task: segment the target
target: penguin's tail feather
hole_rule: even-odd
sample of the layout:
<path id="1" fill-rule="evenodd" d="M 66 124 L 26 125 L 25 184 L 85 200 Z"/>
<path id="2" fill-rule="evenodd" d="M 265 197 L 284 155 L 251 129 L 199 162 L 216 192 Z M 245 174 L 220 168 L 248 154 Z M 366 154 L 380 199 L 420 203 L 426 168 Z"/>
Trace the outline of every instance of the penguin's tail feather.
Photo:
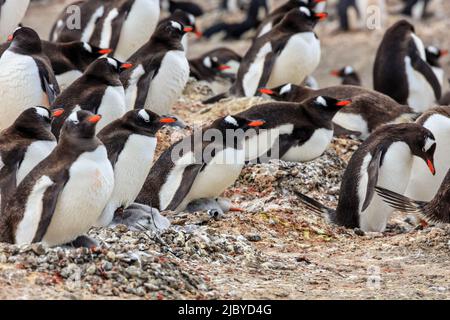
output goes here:
<path id="1" fill-rule="evenodd" d="M 397 210 L 408 213 L 419 213 L 426 214 L 426 208 L 427 202 L 415 201 L 407 197 L 397 193 L 380 187 L 376 187 L 376 191 L 380 197 L 384 198 L 383 199 L 388 205 Z"/>
<path id="2" fill-rule="evenodd" d="M 295 192 L 304 206 L 313 212 L 322 216 L 328 220 L 332 222 L 335 220 L 334 218 L 336 211 L 333 209 L 329 208 L 317 201 L 297 191 L 295 191 Z"/>
<path id="3" fill-rule="evenodd" d="M 229 97 L 230 97 L 230 93 L 229 92 L 225 92 L 225 93 L 220 94 L 208 99 L 207 99 L 202 102 L 204 104 L 212 104 L 220 101 Z"/>

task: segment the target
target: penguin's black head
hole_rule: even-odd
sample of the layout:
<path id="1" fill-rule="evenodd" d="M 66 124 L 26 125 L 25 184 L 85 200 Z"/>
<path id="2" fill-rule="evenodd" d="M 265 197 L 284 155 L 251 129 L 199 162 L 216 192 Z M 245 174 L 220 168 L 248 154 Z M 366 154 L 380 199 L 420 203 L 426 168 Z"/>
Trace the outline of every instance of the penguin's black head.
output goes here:
<path id="1" fill-rule="evenodd" d="M 335 115 L 338 112 L 343 108 L 351 104 L 352 102 L 350 99 L 342 100 L 335 99 L 330 97 L 322 96 L 318 96 L 305 101 L 302 103 L 308 110 L 315 113 L 319 113 L 321 117 L 331 120 Z"/>
<path id="2" fill-rule="evenodd" d="M 172 21 L 175 21 L 179 23 L 183 26 L 184 26 L 185 32 L 194 32 L 199 39 L 202 35 L 202 34 L 197 27 L 196 23 L 196 19 L 194 15 L 185 11 L 178 9 L 173 12 L 173 14 L 168 18 Z"/>
<path id="3" fill-rule="evenodd" d="M 64 123 L 61 133 L 61 137 L 65 136 L 69 136 L 74 138 L 83 139 L 90 139 L 95 137 L 96 131 L 96 126 L 101 119 L 101 115 L 96 115 L 88 111 L 80 110 L 71 113 Z"/>
<path id="4" fill-rule="evenodd" d="M 437 67 L 439 67 L 439 59 L 444 56 L 448 55 L 449 51 L 447 50 L 442 50 L 434 46 L 429 46 L 425 48 L 426 55 L 426 59 L 428 63 L 432 66 Z"/>
<path id="5" fill-rule="evenodd" d="M 279 28 L 287 30 L 291 32 L 299 32 L 312 31 L 318 22 L 327 18 L 328 14 L 324 12 L 316 12 L 312 9 L 306 6 L 300 6 L 289 11 L 288 13 L 279 24 Z"/>
<path id="6" fill-rule="evenodd" d="M 222 64 L 220 63 L 218 58 L 214 56 L 213 57 L 209 56 L 205 56 L 202 61 L 203 66 L 206 68 L 218 73 L 224 72 L 230 69 L 232 68 L 226 64 Z"/>
<path id="7" fill-rule="evenodd" d="M 82 58 L 83 56 L 86 60 L 90 60 L 92 61 L 106 55 L 110 54 L 113 50 L 108 48 L 100 48 L 92 45 L 86 42 L 76 42 L 75 44 L 78 49 L 78 53 Z"/>
<path id="8" fill-rule="evenodd" d="M 94 75 L 98 77 L 103 76 L 110 74 L 119 74 L 123 71 L 129 69 L 133 67 L 133 65 L 129 63 L 123 63 L 114 58 L 108 57 L 104 57 L 96 60 L 90 65 L 86 71 L 88 73 Z"/>
<path id="9" fill-rule="evenodd" d="M 156 33 L 161 37 L 172 39 L 176 39 L 181 40 L 182 38 L 185 34 L 193 31 L 193 27 L 186 27 L 181 23 L 177 21 L 173 20 L 168 20 L 160 25 L 157 30 Z"/>
<path id="10" fill-rule="evenodd" d="M 24 128 L 27 130 L 31 130 L 44 127 L 45 129 L 50 131 L 51 123 L 52 119 L 60 117 L 64 113 L 64 109 L 58 109 L 50 110 L 42 106 L 37 106 L 35 107 L 29 108 L 22 112 L 16 120 L 14 124 L 15 126 L 23 129 Z"/>
<path id="11" fill-rule="evenodd" d="M 298 6 L 305 6 L 312 9 L 316 9 L 315 8 L 319 3 L 323 3 L 327 1 L 328 0 L 290 0 L 291 3 Z"/>
<path id="12" fill-rule="evenodd" d="M 331 71 L 331 75 L 342 78 L 347 77 L 345 76 L 355 75 L 356 72 L 352 66 L 346 66 L 339 70 L 335 70 Z"/>
<path id="13" fill-rule="evenodd" d="M 153 112 L 147 109 L 136 109 L 126 113 L 123 118 L 124 126 L 130 127 L 134 131 L 143 135 L 153 136 L 157 133 L 159 129 L 166 125 L 171 126 L 181 126 L 179 121 L 176 117 L 170 116 L 160 116 Z"/>
<path id="14" fill-rule="evenodd" d="M 221 118 L 217 119 L 212 125 L 212 127 L 217 127 L 220 131 L 241 129 L 244 130 L 262 128 L 267 121 L 261 120 L 251 120 L 237 116 L 228 115 L 228 116 Z"/>
<path id="15" fill-rule="evenodd" d="M 295 92 L 297 88 L 298 87 L 290 83 L 289 83 L 277 87 L 272 89 L 270 89 L 264 88 L 259 90 L 260 93 L 269 95 L 269 96 L 275 100 L 280 101 L 292 101 L 291 96 L 295 95 Z"/>
<path id="16" fill-rule="evenodd" d="M 408 131 L 406 139 L 407 140 L 413 155 L 423 159 L 427 165 L 431 173 L 434 175 L 436 174 L 436 170 L 434 166 L 434 154 L 437 146 L 435 138 L 432 132 L 425 128 L 421 126 L 417 125 L 413 129 Z"/>
<path id="17" fill-rule="evenodd" d="M 13 34 L 8 37 L 8 41 L 11 42 L 10 48 L 16 48 L 24 51 L 25 52 L 33 53 L 37 53 L 42 51 L 42 47 L 41 40 L 37 32 L 30 28 L 26 27 L 20 27 L 15 30 Z"/>

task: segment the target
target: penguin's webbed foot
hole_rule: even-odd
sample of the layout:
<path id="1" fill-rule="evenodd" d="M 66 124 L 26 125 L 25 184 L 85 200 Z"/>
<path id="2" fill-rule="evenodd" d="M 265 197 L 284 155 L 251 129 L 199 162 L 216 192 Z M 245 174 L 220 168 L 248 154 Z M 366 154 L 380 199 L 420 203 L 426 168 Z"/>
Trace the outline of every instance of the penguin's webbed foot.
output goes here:
<path id="1" fill-rule="evenodd" d="M 143 231 L 148 230 L 156 232 L 162 232 L 170 227 L 170 221 L 166 218 L 160 214 L 158 210 L 142 204 L 135 203 L 118 213 L 116 212 L 113 220 L 112 225 L 116 225 L 121 224 L 128 226 L 130 230 L 135 231 Z"/>
<path id="2" fill-rule="evenodd" d="M 67 246 L 75 248 L 92 248 L 99 247 L 99 243 L 94 239 L 85 235 L 81 235 L 73 241 L 67 244 Z"/>

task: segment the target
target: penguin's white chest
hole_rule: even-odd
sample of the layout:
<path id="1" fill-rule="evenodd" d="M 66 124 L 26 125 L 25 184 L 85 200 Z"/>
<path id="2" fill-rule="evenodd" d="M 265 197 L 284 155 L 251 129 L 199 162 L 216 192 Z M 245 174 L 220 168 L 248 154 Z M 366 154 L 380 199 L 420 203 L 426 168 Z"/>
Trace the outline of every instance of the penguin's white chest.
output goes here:
<path id="1" fill-rule="evenodd" d="M 126 99 L 126 103 L 127 111 L 131 110 L 135 108 L 135 106 L 137 96 L 138 86 L 137 87 L 138 82 L 145 73 L 144 67 L 140 64 L 138 66 L 134 68 L 128 80 L 128 84 L 125 91 Z M 137 107 L 143 107 L 141 106 L 136 106 Z"/>
<path id="2" fill-rule="evenodd" d="M 403 195 L 406 189 L 409 179 L 414 158 L 411 153 L 409 146 L 404 142 L 394 142 L 385 153 L 383 164 L 379 169 L 377 186 L 383 187 Z M 360 226 L 363 231 L 374 232 L 383 232 L 391 215 L 394 210 L 390 207 L 375 193 L 370 204 L 365 211 L 360 213 Z M 366 196 L 368 181 L 367 169 L 371 159 L 371 155 L 367 155 L 362 167 L 361 168 L 360 179 L 358 187 L 359 193 L 359 204 L 361 210 Z"/>
<path id="3" fill-rule="evenodd" d="M 424 112 L 434 105 L 435 99 L 434 93 L 433 89 L 429 83 L 423 75 L 414 69 L 411 63 L 411 58 L 407 56 L 405 59 L 406 72 L 408 83 L 409 91 L 408 100 L 408 105 L 416 112 Z"/>
<path id="4" fill-rule="evenodd" d="M 244 143 L 246 157 L 246 161 L 253 161 L 257 159 L 263 162 L 268 159 L 268 152 L 271 151 L 270 158 L 279 158 L 279 153 L 278 146 L 276 142 L 279 141 L 280 135 L 286 135 L 292 134 L 295 125 L 287 123 L 279 126 L 272 129 L 264 130 L 260 130 L 256 136 L 256 134 L 245 140 Z"/>
<path id="5" fill-rule="evenodd" d="M 69 171 L 70 177 L 59 197 L 51 222 L 42 241 L 51 246 L 62 244 L 69 242 L 86 232 L 96 223 L 109 199 L 113 191 L 114 185 L 114 176 L 113 169 L 107 157 L 106 147 L 100 145 L 95 151 L 83 153 L 78 158 L 72 165 Z"/>
<path id="6" fill-rule="evenodd" d="M 135 52 L 149 40 L 155 29 L 159 20 L 160 10 L 159 1 L 155 0 L 135 0 L 129 13 L 120 31 L 120 37 L 114 55 L 115 58 L 121 61 L 125 61 Z"/>
<path id="7" fill-rule="evenodd" d="M 444 75 L 445 77 L 444 70 L 442 68 L 436 67 L 432 67 L 432 69 L 442 88 L 444 81 Z"/>
<path id="8" fill-rule="evenodd" d="M 8 37 L 18 26 L 24 16 L 29 4 L 30 0 L 5 0 L 1 8 L 0 25 L 0 43 L 6 42 Z"/>
<path id="9" fill-rule="evenodd" d="M 242 80 L 242 84 L 245 96 L 250 97 L 255 95 L 261 78 L 263 74 L 265 61 L 267 55 L 272 52 L 272 47 L 270 42 L 268 42 L 263 46 L 262 46 L 252 62 L 249 67 Z"/>
<path id="10" fill-rule="evenodd" d="M 411 173 L 411 177 L 405 195 L 415 200 L 422 201 L 431 201 L 437 192 L 447 172 L 450 168 L 450 118 L 444 116 L 439 114 L 436 114 L 429 117 L 425 122 L 423 126 L 432 132 L 436 140 L 436 149 L 434 159 L 436 170 L 436 175 L 434 176 L 430 173 L 429 169 L 422 159 L 418 158 L 414 158 L 413 167 Z"/>
<path id="11" fill-rule="evenodd" d="M 361 132 L 360 138 L 364 140 L 368 137 L 370 133 L 367 122 L 360 114 L 349 113 L 340 111 L 336 114 L 333 119 L 333 123 L 334 123 L 348 130 L 352 131 Z"/>
<path id="12" fill-rule="evenodd" d="M 323 128 L 319 128 L 321 129 L 316 129 L 312 136 L 306 142 L 301 145 L 292 146 L 286 153 L 282 158 L 282 160 L 296 162 L 304 162 L 313 160 L 321 156 L 325 151 L 330 143 L 333 136 L 333 130 Z"/>
<path id="13" fill-rule="evenodd" d="M 12 124 L 16 119 L 25 109 L 39 105 L 49 106 L 47 97 L 42 89 L 38 66 L 32 57 L 25 55 L 17 54 L 7 49 L 0 58 L 0 96 L 2 100 L 2 104 L 0 110 L 0 127 L 3 129 Z"/>
<path id="14" fill-rule="evenodd" d="M 115 186 L 111 198 L 108 203 L 98 224 L 104 226 L 108 225 L 112 220 L 116 209 L 123 206 L 125 208 L 132 204 L 138 195 L 144 184 L 153 163 L 153 158 L 157 143 L 156 137 L 151 137 L 134 134 L 128 138 L 122 151 L 119 156 L 114 168 Z"/>
<path id="15" fill-rule="evenodd" d="M 98 113 L 103 116 L 98 124 L 96 130 L 98 132 L 104 128 L 108 124 L 123 116 L 126 112 L 125 97 L 125 92 L 123 86 L 110 86 L 106 88 L 100 105 L 98 109 Z"/>
<path id="16" fill-rule="evenodd" d="M 78 70 L 71 70 L 64 73 L 55 76 L 60 87 L 61 92 L 65 90 L 68 87 L 76 80 L 80 77 L 82 76 L 82 72 Z"/>
<path id="17" fill-rule="evenodd" d="M 17 185 L 21 184 L 20 183 L 31 170 L 51 153 L 56 146 L 56 141 L 36 141 L 29 145 L 25 154 L 22 162 L 17 173 Z"/>
<path id="18" fill-rule="evenodd" d="M 189 77 L 189 65 L 184 52 L 177 50 L 167 52 L 162 61 L 157 74 L 151 82 L 145 106 L 157 114 L 161 115 L 170 113 L 171 109 L 173 105 L 181 95 L 185 87 Z"/>
<path id="19" fill-rule="evenodd" d="M 244 165 L 245 153 L 243 150 L 239 150 L 232 148 L 228 148 L 216 153 L 215 156 L 197 176 L 193 184 L 189 193 L 177 209 L 178 212 L 182 210 L 192 201 L 197 199 L 217 197 L 221 194 L 236 181 L 239 176 Z"/>
<path id="20" fill-rule="evenodd" d="M 267 86 L 270 87 L 276 87 L 288 83 L 301 84 L 307 76 L 313 73 L 319 64 L 321 56 L 321 52 L 320 41 L 313 32 L 304 32 L 292 36 L 288 41 L 285 47 L 277 58 Z"/>

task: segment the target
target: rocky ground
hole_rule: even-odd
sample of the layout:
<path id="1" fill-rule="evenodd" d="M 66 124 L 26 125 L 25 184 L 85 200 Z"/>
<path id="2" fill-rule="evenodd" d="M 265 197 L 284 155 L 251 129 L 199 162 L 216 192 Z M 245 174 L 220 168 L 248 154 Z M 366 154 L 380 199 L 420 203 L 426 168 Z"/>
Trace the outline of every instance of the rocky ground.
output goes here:
<path id="1" fill-rule="evenodd" d="M 342 139 L 335 139 L 329 151 L 319 159 L 305 164 L 298 164 L 275 161 L 268 164 L 250 165 L 244 169 L 240 178 L 224 195 L 232 199 L 245 212 L 231 213 L 218 220 L 210 219 L 205 213 L 189 214 L 165 213 L 174 225 L 165 234 L 157 235 L 146 232 L 133 232 L 122 226 L 108 229 L 94 229 L 89 233 L 103 245 L 97 250 L 61 248 L 48 249 L 39 244 L 20 247 L 0 244 L 0 299 L 172 299 L 176 298 L 213 299 L 413 299 L 450 299 L 450 227 L 445 225 L 422 228 L 408 224 L 400 213 L 394 216 L 386 234 L 365 234 L 329 225 L 323 218 L 308 211 L 298 202 L 295 191 L 306 192 L 329 206 L 335 206 L 342 174 L 351 155 L 358 146 L 358 142 Z M 318 30 L 323 43 L 323 60 L 315 75 L 321 85 L 337 84 L 337 80 L 327 76 L 331 69 L 350 63 L 361 71 L 364 83 L 370 87 L 370 71 L 376 48 L 382 36 L 382 30 L 335 35 L 333 21 Z M 198 102 L 209 93 L 208 89 L 192 82 L 175 108 L 176 112 L 190 123 L 207 122 L 221 115 L 240 111 L 261 101 L 262 98 L 231 100 L 206 108 Z M 444 11 L 439 11 L 436 19 L 418 24 L 418 33 L 429 43 L 450 48 L 448 37 L 450 5 L 445 1 Z M 36 27 L 45 37 L 62 4 L 71 1 L 45 1 L 32 6 L 24 23 Z M 189 53 L 194 56 L 221 43 L 193 42 Z M 243 52 L 249 41 L 239 41 L 225 44 Z M 168 139 L 161 135 L 161 149 L 168 145 Z M 448 72 L 449 65 L 446 59 L 444 63 Z"/>

